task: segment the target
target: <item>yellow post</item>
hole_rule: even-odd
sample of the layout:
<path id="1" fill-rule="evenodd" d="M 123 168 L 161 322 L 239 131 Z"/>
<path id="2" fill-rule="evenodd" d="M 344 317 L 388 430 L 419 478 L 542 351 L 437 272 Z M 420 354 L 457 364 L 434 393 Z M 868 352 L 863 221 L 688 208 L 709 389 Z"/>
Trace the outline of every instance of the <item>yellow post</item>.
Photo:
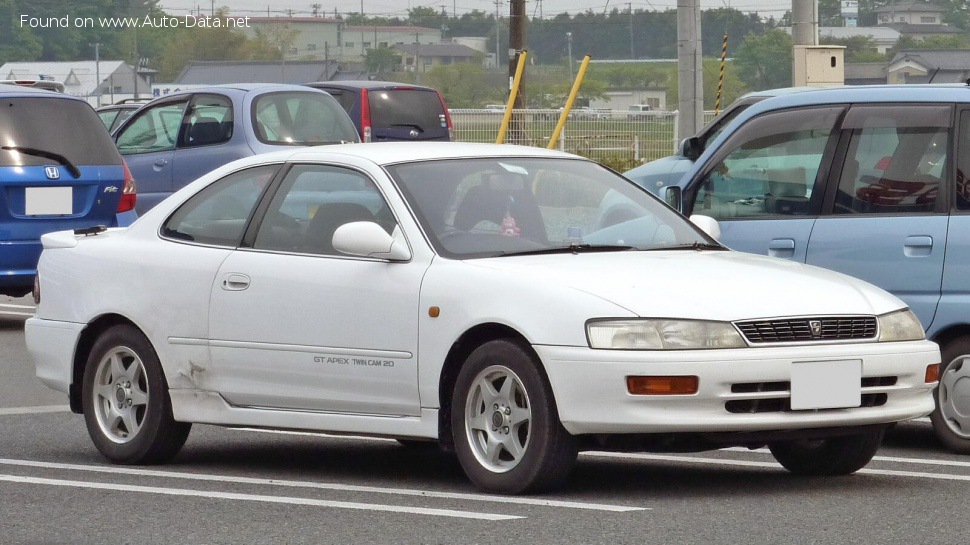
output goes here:
<path id="1" fill-rule="evenodd" d="M 577 96 L 591 57 L 587 54 L 583 60 L 572 88 L 563 109 L 562 113 L 547 147 L 549 149 L 554 149 L 557 143 L 569 114 L 572 106 Z"/>
<path id="2" fill-rule="evenodd" d="M 496 140 L 497 145 L 504 143 L 505 138 L 513 111 L 513 106 L 516 99 L 525 65 L 525 60 L 527 56 L 527 51 L 523 50 L 519 56 L 515 74 L 510 92 L 509 98 Z"/>

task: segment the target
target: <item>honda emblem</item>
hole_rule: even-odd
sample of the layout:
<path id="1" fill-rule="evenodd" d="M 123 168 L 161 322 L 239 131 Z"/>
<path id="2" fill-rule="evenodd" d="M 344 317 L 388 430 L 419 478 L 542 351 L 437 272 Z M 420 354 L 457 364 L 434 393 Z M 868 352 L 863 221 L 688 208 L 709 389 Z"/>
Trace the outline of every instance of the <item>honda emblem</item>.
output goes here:
<path id="1" fill-rule="evenodd" d="M 60 176 L 58 167 L 53 166 L 46 166 L 45 169 L 45 173 L 48 179 L 53 180 L 57 180 Z"/>

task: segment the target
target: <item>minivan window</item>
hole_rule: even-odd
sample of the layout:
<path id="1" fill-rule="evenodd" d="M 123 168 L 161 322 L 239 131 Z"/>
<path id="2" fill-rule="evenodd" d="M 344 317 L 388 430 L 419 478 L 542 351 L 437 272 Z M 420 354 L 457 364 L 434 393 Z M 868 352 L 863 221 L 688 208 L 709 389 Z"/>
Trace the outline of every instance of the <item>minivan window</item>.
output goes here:
<path id="1" fill-rule="evenodd" d="M 947 163 L 949 144 L 950 107 L 946 106 L 916 106 L 872 107 L 858 106 L 851 109 L 843 126 L 851 131 L 846 159 L 840 174 L 834 210 L 835 214 L 929 212 L 935 209 L 940 185 L 947 177 Z"/>
<path id="2" fill-rule="evenodd" d="M 412 127 L 417 129 L 424 130 L 435 127 L 447 127 L 441 100 L 436 92 L 411 89 L 369 91 L 368 96 L 372 127 L 376 129 L 398 127 Z"/>
<path id="3" fill-rule="evenodd" d="M 970 110 L 963 110 L 960 116 L 960 137 L 957 155 L 956 190 L 956 206 L 958 210 L 970 210 Z"/>
<path id="4" fill-rule="evenodd" d="M 74 100 L 22 97 L 0 98 L 0 145 L 20 149 L 0 149 L 0 166 L 40 166 L 52 164 L 50 157 L 23 152 L 26 148 L 61 155 L 73 165 L 121 165 L 120 156 L 109 138 L 80 138 L 75 135 L 105 133 L 106 129 L 93 109 L 85 103 Z M 70 127 L 68 132 L 59 128 Z"/>
<path id="5" fill-rule="evenodd" d="M 339 142 L 358 142 L 356 129 L 350 119 L 337 102 L 328 94 L 316 92 L 281 92 L 261 95 L 253 102 L 252 113 L 257 138 L 264 144 L 305 146 Z"/>

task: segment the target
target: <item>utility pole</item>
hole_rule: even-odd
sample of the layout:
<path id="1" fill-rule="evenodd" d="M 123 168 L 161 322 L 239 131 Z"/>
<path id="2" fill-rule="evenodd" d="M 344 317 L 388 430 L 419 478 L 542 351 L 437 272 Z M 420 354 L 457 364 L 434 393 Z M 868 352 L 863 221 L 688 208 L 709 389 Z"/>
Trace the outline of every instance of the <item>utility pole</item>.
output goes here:
<path id="1" fill-rule="evenodd" d="M 495 56 L 496 68 L 500 67 L 499 66 L 500 60 L 500 9 L 502 4 L 502 0 L 494 0 L 496 8 L 495 23 L 496 28 L 495 29 L 496 34 L 495 39 Z"/>
<path id="2" fill-rule="evenodd" d="M 679 86 L 678 107 L 678 134 L 682 139 L 693 135 L 703 126 L 703 83 L 701 37 L 701 22 L 699 0 L 678 0 L 677 5 L 678 35 L 678 82 Z"/>
<path id="3" fill-rule="evenodd" d="M 92 44 L 95 48 L 96 76 L 97 105 L 99 108 L 102 104 L 102 98 L 100 72 L 100 60 L 99 49 L 101 44 L 98 42 Z"/>
<path id="4" fill-rule="evenodd" d="M 567 53 L 569 72 L 569 79 L 572 80 L 573 76 L 573 67 L 572 44 L 572 32 L 566 32 L 567 44 Z"/>
<path id="5" fill-rule="evenodd" d="M 631 59 L 635 59 L 634 46 L 633 13 L 632 2 L 628 2 L 629 14 L 629 31 L 630 47 L 630 51 Z"/>
<path id="6" fill-rule="evenodd" d="M 515 77 L 520 56 L 525 49 L 525 32 L 526 20 L 525 0 L 511 0 L 510 5 L 509 59 L 508 70 L 510 91 Z M 509 128 L 512 143 L 525 143 L 526 139 L 523 127 L 523 121 L 520 115 L 512 115 Z M 525 78 L 524 73 L 520 76 L 519 86 L 512 106 L 514 110 L 523 108 L 526 102 L 525 97 Z"/>

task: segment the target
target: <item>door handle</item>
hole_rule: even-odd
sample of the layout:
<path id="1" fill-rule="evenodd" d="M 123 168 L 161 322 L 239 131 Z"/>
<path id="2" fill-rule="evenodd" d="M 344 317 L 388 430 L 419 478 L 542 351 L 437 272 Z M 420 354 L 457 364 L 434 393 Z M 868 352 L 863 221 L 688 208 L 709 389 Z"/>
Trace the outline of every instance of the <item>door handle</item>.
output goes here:
<path id="1" fill-rule="evenodd" d="M 772 257 L 789 258 L 789 259 L 794 257 L 795 243 L 794 239 L 782 238 L 778 239 L 772 239 L 768 245 L 768 255 Z"/>
<path id="2" fill-rule="evenodd" d="M 160 159 L 155 161 L 154 161 L 152 165 L 153 166 L 153 170 L 158 171 L 159 171 L 167 165 L 168 161 L 168 160 L 164 159 Z"/>
<path id="3" fill-rule="evenodd" d="M 904 243 L 904 255 L 908 257 L 923 257 L 928 256 L 932 253 L 933 243 L 932 236 L 907 236 Z"/>
<path id="4" fill-rule="evenodd" d="M 247 289 L 250 284 L 250 278 L 244 274 L 236 273 L 230 273 L 225 275 L 222 284 L 222 289 L 229 291 L 241 291 Z"/>

